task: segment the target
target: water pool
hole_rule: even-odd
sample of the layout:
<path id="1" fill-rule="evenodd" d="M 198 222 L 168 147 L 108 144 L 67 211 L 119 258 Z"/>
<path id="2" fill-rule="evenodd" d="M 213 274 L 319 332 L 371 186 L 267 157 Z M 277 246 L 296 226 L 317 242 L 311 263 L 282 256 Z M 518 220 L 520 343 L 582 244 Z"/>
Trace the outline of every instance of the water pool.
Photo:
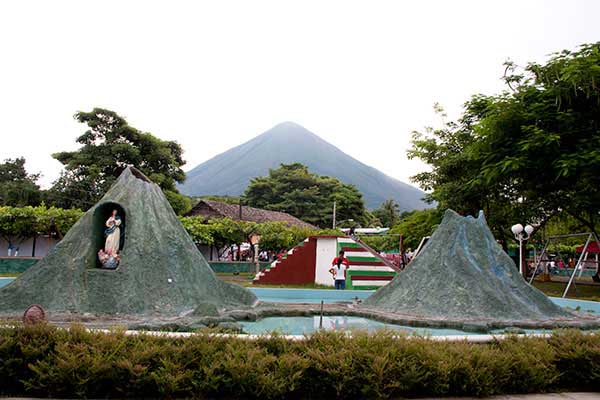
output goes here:
<path id="1" fill-rule="evenodd" d="M 429 336 L 457 336 L 472 335 L 476 336 L 494 334 L 502 334 L 505 330 L 497 330 L 486 333 L 472 333 L 454 329 L 432 328 L 414 327 L 390 324 L 359 317 L 347 316 L 323 316 L 323 329 L 333 331 L 351 331 L 356 330 L 372 332 L 383 329 L 404 333 L 408 335 Z M 240 322 L 245 333 L 258 335 L 267 333 L 276 332 L 288 335 L 301 335 L 314 333 L 319 330 L 320 324 L 320 316 L 313 316 L 311 317 L 269 317 L 256 321 L 244 321 Z M 535 330 L 522 330 L 523 333 L 548 333 L 551 331 Z"/>
<path id="2" fill-rule="evenodd" d="M 321 290 L 311 289 L 259 288 L 249 288 L 261 301 L 268 302 L 308 303 L 320 303 L 322 299 L 326 303 L 332 303 L 346 301 L 352 301 L 357 297 L 362 300 L 370 296 L 374 291 L 366 290 L 347 290 L 341 291 L 322 289 Z M 600 302 L 549 297 L 554 303 L 560 306 L 600 314 Z"/>
<path id="3" fill-rule="evenodd" d="M 277 288 L 254 288 L 250 287 L 249 290 L 253 292 L 261 301 L 268 302 L 303 303 L 320 303 L 322 299 L 324 303 L 347 302 L 351 302 L 357 297 L 362 300 L 370 296 L 374 291 L 370 290 L 343 290 L 315 289 L 299 289 Z"/>
<path id="4" fill-rule="evenodd" d="M 0 277 L 0 288 L 8 284 L 14 280 L 16 278 L 8 277 Z"/>

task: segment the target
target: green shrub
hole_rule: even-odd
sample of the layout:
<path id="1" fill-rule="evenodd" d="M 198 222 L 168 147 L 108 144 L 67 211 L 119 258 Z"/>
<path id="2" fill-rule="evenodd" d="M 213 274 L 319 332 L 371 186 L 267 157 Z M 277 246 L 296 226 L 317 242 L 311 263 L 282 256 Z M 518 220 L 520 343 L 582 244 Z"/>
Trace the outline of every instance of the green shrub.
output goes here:
<path id="1" fill-rule="evenodd" d="M 549 339 L 516 336 L 486 344 L 432 341 L 426 338 L 402 338 L 391 332 L 368 333 L 356 331 L 351 337 L 342 333 L 318 333 L 300 341 L 290 341 L 280 336 L 252 340 L 202 333 L 192 337 L 173 339 L 147 335 L 129 336 L 118 330 L 109 333 L 89 332 L 77 324 L 66 330 L 46 325 L 0 329 L 0 395 L 15 395 L 63 397 L 152 397 L 265 398 L 384 398 L 436 396 L 478 396 L 558 390 L 600 390 L 600 336 L 573 331 L 558 331 Z"/>

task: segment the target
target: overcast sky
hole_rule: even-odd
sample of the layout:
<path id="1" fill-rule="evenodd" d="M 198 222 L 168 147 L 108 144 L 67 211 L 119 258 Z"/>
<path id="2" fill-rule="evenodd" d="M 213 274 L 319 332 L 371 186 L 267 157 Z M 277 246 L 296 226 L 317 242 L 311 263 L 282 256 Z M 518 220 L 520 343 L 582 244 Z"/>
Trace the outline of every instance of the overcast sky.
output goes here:
<path id="1" fill-rule="evenodd" d="M 404 181 L 424 167 L 418 162 L 405 159 L 412 130 L 439 123 L 431 108 L 434 102 L 440 102 L 452 116 L 457 116 L 463 103 L 474 93 L 494 94 L 502 90 L 503 61 L 510 59 L 523 66 L 529 61 L 543 61 L 548 53 L 600 40 L 600 1 L 296 1 L 128 1 L 1 1 L 0 5 L 0 159 L 25 156 L 29 172 L 42 172 L 45 187 L 58 176 L 62 165 L 51 158 L 51 153 L 76 148 L 75 138 L 86 130 L 71 117 L 76 111 L 102 107 L 112 109 L 126 118 L 132 126 L 167 140 L 176 140 L 185 148 L 186 170 L 261 133 L 282 121 L 295 121 L 361 161 Z"/>

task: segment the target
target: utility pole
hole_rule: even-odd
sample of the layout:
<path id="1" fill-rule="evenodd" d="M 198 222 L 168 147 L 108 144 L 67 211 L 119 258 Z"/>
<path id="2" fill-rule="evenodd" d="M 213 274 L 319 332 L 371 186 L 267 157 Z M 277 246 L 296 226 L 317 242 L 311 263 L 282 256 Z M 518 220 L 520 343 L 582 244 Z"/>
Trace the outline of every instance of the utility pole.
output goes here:
<path id="1" fill-rule="evenodd" d="M 400 268 L 403 270 L 405 268 L 406 260 L 405 261 L 404 247 L 403 234 L 400 234 L 399 244 L 400 264 Z"/>
<path id="2" fill-rule="evenodd" d="M 333 223 L 332 225 L 333 229 L 336 229 L 336 202 L 334 199 L 333 206 Z"/>

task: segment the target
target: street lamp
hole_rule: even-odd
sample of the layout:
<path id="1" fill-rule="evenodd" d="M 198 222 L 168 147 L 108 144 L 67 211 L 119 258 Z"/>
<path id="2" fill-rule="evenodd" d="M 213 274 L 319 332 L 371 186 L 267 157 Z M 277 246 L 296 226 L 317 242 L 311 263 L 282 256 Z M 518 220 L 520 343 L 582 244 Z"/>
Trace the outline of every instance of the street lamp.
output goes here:
<path id="1" fill-rule="evenodd" d="M 524 276 L 523 263 L 523 242 L 529 239 L 534 230 L 534 227 L 530 225 L 526 225 L 525 228 L 520 224 L 516 224 L 511 227 L 511 230 L 514 236 L 519 242 L 519 270 L 521 275 Z M 523 230 L 524 231 L 526 235 L 523 234 Z"/>

